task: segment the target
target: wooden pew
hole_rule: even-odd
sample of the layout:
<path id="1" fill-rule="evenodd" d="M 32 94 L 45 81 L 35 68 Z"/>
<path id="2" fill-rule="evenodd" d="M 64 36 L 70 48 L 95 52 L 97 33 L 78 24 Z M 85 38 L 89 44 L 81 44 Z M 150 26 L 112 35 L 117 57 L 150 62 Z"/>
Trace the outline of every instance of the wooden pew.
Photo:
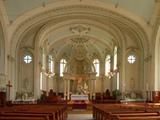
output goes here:
<path id="1" fill-rule="evenodd" d="M 130 106 L 125 107 L 127 106 L 120 104 L 97 104 L 99 105 L 94 105 L 93 108 L 93 118 L 97 120 L 109 119 L 109 114 L 110 116 L 109 112 L 120 113 L 127 113 L 125 112 L 130 113 L 134 113 L 145 112 L 144 109 L 140 108 L 137 108 L 137 107 L 133 109 L 132 107 L 132 110 Z"/>
<path id="2" fill-rule="evenodd" d="M 16 116 L 0 116 L 0 120 L 47 120 L 41 117 L 30 117 Z"/>
<path id="3" fill-rule="evenodd" d="M 118 104 L 99 104 L 97 105 L 93 105 L 93 118 L 96 120 L 110 120 L 114 119 L 112 120 L 119 118 L 116 116 L 120 115 L 122 115 L 118 117 L 123 117 L 125 116 L 130 117 L 134 117 L 139 114 L 140 117 L 144 117 L 142 116 L 149 117 L 153 117 L 153 116 L 157 117 L 159 114 L 159 113 L 155 111 L 156 112 L 146 112 L 150 110 L 146 110 L 146 106 L 145 105 L 147 104 L 141 104 L 135 105 L 137 104 L 133 105 L 135 104 L 128 105 Z"/>
<path id="4" fill-rule="evenodd" d="M 38 116 L 36 117 L 40 116 L 39 117 L 41 116 L 42 118 L 42 116 L 46 118 L 44 119 L 51 120 L 66 120 L 67 118 L 67 113 L 66 111 L 67 107 L 63 105 L 18 105 L 9 107 L 0 108 L 1 115 L 3 113 L 4 115 L 4 113 L 9 115 L 9 114 L 13 116 L 15 114 L 19 114 L 23 116 L 25 116 L 32 115 L 33 117 Z"/>
<path id="5" fill-rule="evenodd" d="M 36 118 L 40 118 L 44 120 L 49 120 L 49 114 L 36 114 L 22 113 L 0 113 L 0 117 L 9 117 L 7 116 L 12 117 L 23 117 L 28 118 L 29 117 Z"/>
<path id="6" fill-rule="evenodd" d="M 113 120 L 160 120 L 160 116 L 140 116 L 134 117 L 136 116 L 132 117 L 134 116 L 130 117 L 119 117 L 119 116 L 115 119 Z"/>
<path id="7" fill-rule="evenodd" d="M 120 117 L 146 117 L 155 116 L 159 116 L 159 113 L 154 113 L 156 112 L 150 113 L 145 113 L 147 112 L 143 113 L 116 113 L 118 114 L 112 113 L 110 115 L 110 120 L 116 120 Z"/>

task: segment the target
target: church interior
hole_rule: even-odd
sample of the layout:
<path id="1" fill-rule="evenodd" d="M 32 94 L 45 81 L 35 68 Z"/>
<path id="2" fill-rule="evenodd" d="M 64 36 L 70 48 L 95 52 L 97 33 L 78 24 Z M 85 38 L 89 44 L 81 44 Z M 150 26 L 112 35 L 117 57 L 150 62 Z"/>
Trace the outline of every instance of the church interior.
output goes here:
<path id="1" fill-rule="evenodd" d="M 160 112 L 160 0 L 0 0 L 0 120 L 134 120 L 138 119 L 149 120 L 160 120 L 159 110 Z"/>

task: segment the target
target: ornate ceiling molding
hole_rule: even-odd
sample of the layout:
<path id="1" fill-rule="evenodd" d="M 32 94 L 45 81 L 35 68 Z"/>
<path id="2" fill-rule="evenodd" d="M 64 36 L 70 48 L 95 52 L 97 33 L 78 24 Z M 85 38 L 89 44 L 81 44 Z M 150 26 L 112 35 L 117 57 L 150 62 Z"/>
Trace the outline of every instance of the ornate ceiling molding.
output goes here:
<path id="1" fill-rule="evenodd" d="M 25 20 L 24 22 L 17 26 L 17 27 L 14 31 L 11 38 L 12 38 L 12 45 L 13 43 L 12 50 L 10 51 L 14 51 L 16 47 L 16 45 L 20 37 L 21 36 L 32 28 L 32 27 L 44 24 L 50 20 L 52 20 L 61 16 L 64 16 L 69 17 L 70 15 L 70 19 L 79 16 L 77 15 L 88 16 L 88 18 L 91 16 L 100 17 L 106 19 L 106 22 L 110 22 L 112 23 L 113 21 L 117 23 L 119 25 L 126 26 L 130 29 L 136 30 L 137 35 L 139 35 L 144 44 L 147 43 L 148 37 L 145 30 L 142 26 L 138 23 L 126 17 L 112 11 L 108 10 L 104 8 L 92 6 L 84 5 L 74 5 L 72 6 L 68 6 L 57 8 L 47 11 L 44 12 L 40 14 L 38 14 L 32 17 Z M 144 47 L 148 47 L 148 43 L 147 45 Z"/>
<path id="2" fill-rule="evenodd" d="M 81 35 L 85 35 L 90 31 L 90 27 L 86 25 L 82 24 L 74 24 L 76 25 L 72 25 L 70 28 L 70 30 L 73 34 L 83 36 Z"/>
<path id="3" fill-rule="evenodd" d="M 115 39 L 115 40 L 119 40 L 119 42 L 123 40 L 124 41 L 123 37 L 122 36 L 124 35 L 121 35 L 120 31 L 115 30 L 118 28 L 114 27 L 113 31 L 111 28 L 113 27 L 109 27 L 109 28 L 102 23 L 100 23 L 93 21 L 88 20 L 84 20 L 80 19 L 82 20 L 68 20 L 68 21 L 66 20 L 55 25 L 55 23 L 58 23 L 54 21 L 51 21 L 53 22 L 47 24 L 43 26 L 37 35 L 36 39 L 37 39 L 36 41 L 41 41 L 39 45 L 43 45 L 43 42 L 47 39 L 49 34 L 51 34 L 50 32 L 54 31 L 55 32 L 56 30 L 61 28 L 62 29 L 69 29 L 70 23 L 71 25 L 74 24 L 78 24 L 80 23 L 86 26 L 92 26 L 92 27 L 94 26 L 112 35 Z M 70 39 L 75 38 L 80 36 L 78 35 L 74 35 L 72 34 L 70 35 L 65 36 L 65 34 L 61 39 L 57 39 L 53 38 L 55 39 L 53 43 L 50 44 L 50 48 L 48 49 L 50 49 L 54 48 L 54 44 L 56 44 L 56 42 L 63 41 L 64 41 L 66 45 L 66 40 L 67 42 L 69 38 Z M 94 40 L 98 42 L 98 41 L 100 42 L 99 38 L 95 38 L 95 36 L 92 36 L 88 34 L 84 36 Z M 112 49 L 112 45 L 108 44 L 108 45 L 104 42 L 101 44 L 106 45 L 106 48 L 108 48 L 108 51 L 111 51 Z M 99 56 L 103 57 L 102 56 L 103 51 L 102 53 L 99 49 L 98 51 L 98 47 L 97 46 L 97 50 L 99 54 L 102 54 Z M 68 24 L 68 28 L 65 28 L 65 26 L 67 26 Z M 37 42 L 36 45 L 38 45 L 39 43 Z M 63 48 L 63 45 L 60 47 Z M 93 44 L 97 45 L 96 43 Z M 49 51 L 51 50 L 46 50 Z M 62 32 L 61 34 L 63 34 Z M 110 50 L 109 49 L 110 47 Z"/>

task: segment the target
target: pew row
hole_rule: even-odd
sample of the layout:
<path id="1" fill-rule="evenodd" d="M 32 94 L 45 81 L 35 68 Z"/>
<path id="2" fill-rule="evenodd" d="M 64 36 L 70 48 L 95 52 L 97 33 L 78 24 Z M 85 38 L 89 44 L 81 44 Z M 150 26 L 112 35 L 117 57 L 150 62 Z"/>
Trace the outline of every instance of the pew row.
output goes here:
<path id="1" fill-rule="evenodd" d="M 159 119 L 160 115 L 159 117 L 159 111 L 153 110 L 153 107 L 151 111 L 148 106 L 148 109 L 146 109 L 146 105 L 144 104 L 133 104 L 129 105 L 121 104 L 96 104 L 94 105 L 93 106 L 93 118 L 96 120 L 124 120 L 122 119 L 127 120 L 127 119 L 131 120 L 133 117 L 133 120 L 140 118 L 139 119 L 150 120 L 148 119 L 154 120 Z M 136 118 L 137 116 L 138 118 Z"/>
<path id="2" fill-rule="evenodd" d="M 18 105 L 7 107 L 0 108 L 0 120 L 4 119 L 5 120 L 12 120 L 11 118 L 16 119 L 17 117 L 17 120 L 21 119 L 21 120 L 25 119 L 24 120 L 33 120 L 32 119 L 28 118 L 31 117 L 35 119 L 36 120 L 40 119 L 41 120 L 66 120 L 67 118 L 67 106 L 63 105 L 38 105 L 34 104 L 36 105 Z"/>

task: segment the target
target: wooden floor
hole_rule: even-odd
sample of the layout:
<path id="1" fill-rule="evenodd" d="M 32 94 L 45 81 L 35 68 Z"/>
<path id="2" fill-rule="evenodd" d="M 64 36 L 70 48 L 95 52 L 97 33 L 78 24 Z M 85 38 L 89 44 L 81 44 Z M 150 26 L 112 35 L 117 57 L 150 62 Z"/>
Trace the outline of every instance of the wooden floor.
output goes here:
<path id="1" fill-rule="evenodd" d="M 68 114 L 68 120 L 94 120 L 92 118 L 92 114 Z"/>

